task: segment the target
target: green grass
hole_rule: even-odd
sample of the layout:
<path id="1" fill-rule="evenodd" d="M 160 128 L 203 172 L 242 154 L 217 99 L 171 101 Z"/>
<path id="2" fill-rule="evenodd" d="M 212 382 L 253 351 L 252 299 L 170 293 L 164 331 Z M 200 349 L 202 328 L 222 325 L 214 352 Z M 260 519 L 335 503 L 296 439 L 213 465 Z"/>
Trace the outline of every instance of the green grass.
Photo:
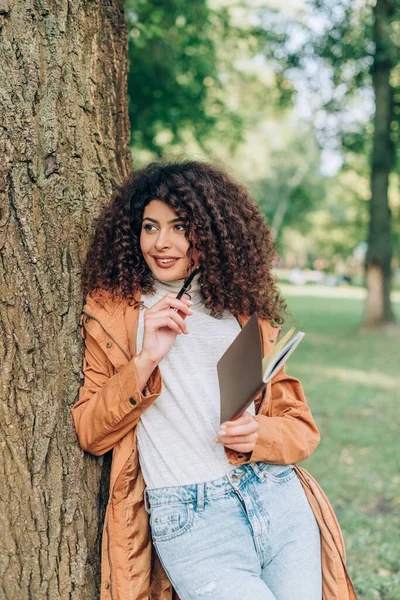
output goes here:
<path id="1" fill-rule="evenodd" d="M 281 289 L 298 328 L 306 332 L 304 340 L 289 361 L 288 372 L 301 380 L 313 414 L 321 433 L 321 442 L 312 456 L 302 464 L 317 480 L 327 494 L 340 522 L 346 543 L 348 568 L 360 600 L 400 600 L 400 454 L 399 450 L 400 416 L 400 334 L 398 330 L 383 332 L 360 330 L 364 304 L 363 292 L 349 288 L 335 288 L 299 287 L 282 285 Z M 400 323 L 400 305 L 397 293 L 395 297 L 395 308 Z"/>

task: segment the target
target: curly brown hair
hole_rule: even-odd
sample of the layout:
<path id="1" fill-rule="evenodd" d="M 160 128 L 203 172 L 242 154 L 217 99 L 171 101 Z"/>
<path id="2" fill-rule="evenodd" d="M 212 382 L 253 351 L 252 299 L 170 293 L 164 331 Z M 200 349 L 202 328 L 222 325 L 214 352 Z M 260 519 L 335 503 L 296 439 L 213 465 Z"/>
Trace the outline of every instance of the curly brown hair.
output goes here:
<path id="1" fill-rule="evenodd" d="M 277 324 L 283 323 L 286 304 L 281 296 L 271 271 L 277 257 L 270 230 L 260 209 L 252 199 L 247 189 L 222 170 L 204 162 L 194 161 L 170 162 L 151 162 L 145 167 L 131 172 L 115 192 L 110 203 L 105 206 L 95 222 L 95 229 L 82 274 L 83 294 L 107 291 L 113 297 L 125 298 L 136 303 L 135 294 L 140 290 L 147 295 L 155 292 L 154 277 L 143 257 L 140 247 L 140 235 L 144 208 L 151 201 L 157 199 L 169 205 L 179 217 L 183 218 L 187 227 L 185 234 L 189 242 L 188 258 L 191 258 L 194 245 L 199 252 L 200 282 L 205 304 L 212 316 L 220 318 L 225 308 L 235 315 L 250 315 L 257 310 L 259 316 Z"/>

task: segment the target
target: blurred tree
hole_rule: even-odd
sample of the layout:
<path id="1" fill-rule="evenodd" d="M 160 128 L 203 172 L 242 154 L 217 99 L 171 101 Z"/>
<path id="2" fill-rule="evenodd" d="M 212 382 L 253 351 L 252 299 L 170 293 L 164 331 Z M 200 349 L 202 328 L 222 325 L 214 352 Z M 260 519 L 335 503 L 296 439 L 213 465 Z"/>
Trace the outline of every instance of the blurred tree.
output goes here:
<path id="1" fill-rule="evenodd" d="M 224 117 L 230 121 L 229 136 L 235 140 L 240 140 L 241 120 L 239 113 L 229 109 L 221 93 L 224 75 L 218 68 L 216 41 L 219 37 L 221 41 L 232 33 L 227 12 L 223 10 L 217 12 L 210 10 L 206 0 L 194 0 L 188 3 L 183 0 L 156 0 L 150 3 L 145 0 L 127 0 L 126 9 L 129 34 L 129 48 L 130 68 L 128 80 L 129 108 L 131 127 L 131 142 L 135 147 L 144 148 L 160 156 L 166 145 L 177 144 L 184 141 L 184 132 L 191 131 L 200 145 L 211 135 L 219 120 Z"/>
<path id="2" fill-rule="evenodd" d="M 342 148 L 356 152 L 370 152 L 370 211 L 366 268 L 368 294 L 364 320 L 367 325 L 379 325 L 394 321 L 390 298 L 392 250 L 391 214 L 388 197 L 389 177 L 396 167 L 396 145 L 398 141 L 400 102 L 400 75 L 399 54 L 400 0 L 365 0 L 356 3 L 349 0 L 313 0 L 307 4 L 314 8 L 308 22 L 304 24 L 303 31 L 295 28 L 297 36 L 303 39 L 303 44 L 293 52 L 290 42 L 290 34 L 285 48 L 267 44 L 266 51 L 273 60 L 278 71 L 286 73 L 300 68 L 314 73 L 313 85 L 317 94 L 326 98 L 322 105 L 325 110 L 340 116 L 335 121 L 335 126 L 342 129 Z M 358 120 L 356 100 L 367 94 L 369 90 L 373 90 L 375 109 L 366 127 Z M 322 80 L 315 75 L 315 67 L 321 59 L 329 68 L 328 82 L 323 90 L 315 88 Z M 290 33 L 293 23 L 285 28 Z M 314 69 L 309 68 L 314 62 Z"/>
<path id="3" fill-rule="evenodd" d="M 390 299 L 392 250 L 391 229 L 391 214 L 388 197 L 389 177 L 395 165 L 396 149 L 391 135 L 392 125 L 395 121 L 394 106 L 394 91 L 391 80 L 392 73 L 397 66 L 399 48 L 394 42 L 395 28 L 400 27 L 400 2 L 389 0 L 377 0 L 374 9 L 373 41 L 375 48 L 372 74 L 375 97 L 375 107 L 371 179 L 371 195 L 367 258 L 367 278 L 368 294 L 365 317 L 365 324 L 372 325 L 395 321 Z"/>
<path id="4" fill-rule="evenodd" d="M 353 161 L 353 168 L 342 169 L 337 175 L 328 179 L 325 186 L 327 196 L 319 210 L 310 215 L 310 230 L 312 234 L 313 245 L 316 256 L 329 260 L 339 255 L 344 259 L 348 258 L 365 238 L 364 237 L 368 221 L 368 211 L 369 191 L 368 178 L 364 176 L 363 167 L 364 157 L 360 156 L 357 161 Z"/>
<path id="5" fill-rule="evenodd" d="M 253 11 L 249 6 L 239 3 L 233 7 L 221 1 L 193 0 L 189 3 L 184 0 L 156 0 L 150 3 L 146 0 L 126 0 L 126 11 L 128 27 L 130 68 L 128 80 L 129 108 L 131 127 L 131 144 L 136 150 L 145 149 L 154 155 L 163 156 L 172 149 L 178 150 L 186 147 L 190 137 L 195 140 L 199 148 L 208 152 L 207 141 L 221 139 L 232 153 L 242 139 L 246 107 L 237 102 L 237 89 L 254 85 L 254 77 L 239 65 L 256 54 L 259 47 L 260 25 L 252 19 Z M 287 106 L 291 101 L 293 88 L 285 77 L 279 74 L 267 84 L 259 82 L 258 90 L 270 104 L 274 101 Z M 276 41 L 283 36 L 272 31 L 269 35 Z M 277 86 L 280 90 L 279 95 L 274 91 Z"/>
<path id="6" fill-rule="evenodd" d="M 309 214 L 320 206 L 326 195 L 325 184 L 325 178 L 320 175 L 320 152 L 312 127 L 294 130 L 292 135 L 286 142 L 281 149 L 276 149 L 271 153 L 268 168 L 268 176 L 251 181 L 249 184 L 264 213 L 267 217 L 275 240 L 279 249 L 283 227 L 290 226 L 305 234 L 310 230 Z"/>
<path id="7" fill-rule="evenodd" d="M 372 84 L 375 101 L 375 111 L 373 117 L 370 181 L 371 198 L 366 263 L 366 276 L 368 292 L 364 321 L 366 325 L 377 325 L 395 321 L 390 299 L 392 250 L 391 215 L 388 195 L 390 174 L 396 166 L 396 143 L 398 139 L 398 113 L 395 109 L 395 85 L 399 86 L 398 68 L 399 38 L 396 32 L 400 24 L 400 3 L 396 0 L 377 0 L 358 4 L 343 2 L 337 3 L 342 10 L 333 21 L 333 26 L 329 29 L 316 48 L 319 55 L 328 60 L 334 71 L 334 82 L 336 86 L 344 86 L 346 100 L 361 88 Z M 366 144 L 360 137 L 360 132 L 344 132 L 344 145 L 354 149 L 366 150 Z M 321 9 L 335 10 L 330 0 L 318 1 L 315 5 Z M 336 102 L 332 102 L 332 108 L 337 109 Z"/>

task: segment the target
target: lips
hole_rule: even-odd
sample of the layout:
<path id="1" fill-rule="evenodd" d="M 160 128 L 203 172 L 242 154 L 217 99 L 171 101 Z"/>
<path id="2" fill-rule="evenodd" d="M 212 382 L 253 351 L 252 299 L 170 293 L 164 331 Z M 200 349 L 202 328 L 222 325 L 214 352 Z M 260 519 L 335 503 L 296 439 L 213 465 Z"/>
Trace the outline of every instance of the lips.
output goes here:
<path id="1" fill-rule="evenodd" d="M 179 257 L 165 256 L 160 256 L 154 255 L 153 258 L 160 260 L 167 260 L 176 259 Z"/>
<path id="2" fill-rule="evenodd" d="M 157 265 L 158 266 L 162 268 L 168 268 L 174 266 L 179 258 L 169 257 L 156 257 L 154 256 L 152 257 Z"/>

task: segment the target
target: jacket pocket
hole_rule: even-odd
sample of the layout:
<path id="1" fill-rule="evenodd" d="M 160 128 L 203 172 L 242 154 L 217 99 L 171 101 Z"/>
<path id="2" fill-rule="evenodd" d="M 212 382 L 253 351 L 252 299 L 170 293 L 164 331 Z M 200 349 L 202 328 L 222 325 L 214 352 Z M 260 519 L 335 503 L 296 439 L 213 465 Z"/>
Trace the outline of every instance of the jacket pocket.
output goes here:
<path id="1" fill-rule="evenodd" d="M 150 517 L 150 525 L 154 542 L 159 542 L 174 539 L 190 529 L 193 523 L 194 515 L 193 505 L 184 503 L 174 503 L 155 506 L 151 508 Z"/>

